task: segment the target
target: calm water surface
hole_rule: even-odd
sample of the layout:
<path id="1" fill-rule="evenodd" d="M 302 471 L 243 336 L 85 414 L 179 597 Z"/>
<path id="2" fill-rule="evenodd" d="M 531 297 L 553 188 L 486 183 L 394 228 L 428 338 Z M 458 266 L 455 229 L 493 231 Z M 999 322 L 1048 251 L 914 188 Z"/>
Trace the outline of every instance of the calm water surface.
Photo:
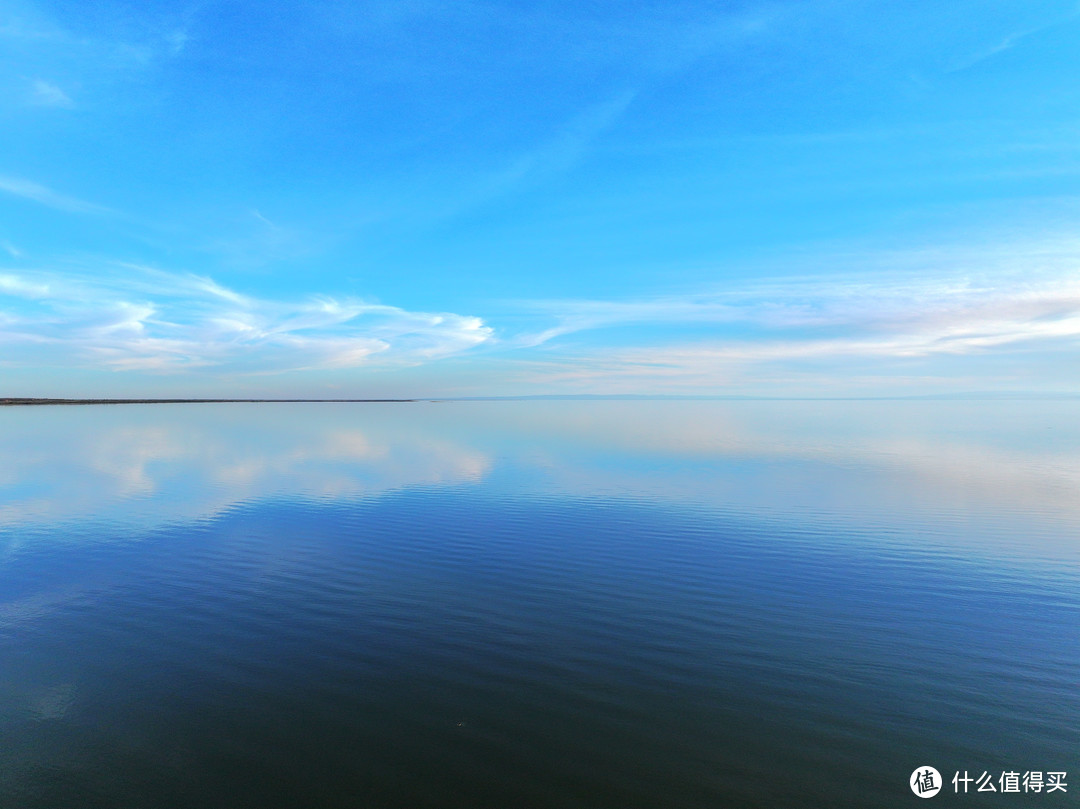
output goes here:
<path id="1" fill-rule="evenodd" d="M 4 408 L 0 422 L 0 807 L 893 807 L 918 803 L 907 782 L 916 766 L 930 764 L 943 773 L 1067 772 L 1068 791 L 1027 795 L 940 792 L 935 802 L 971 806 L 1075 806 L 1080 787 L 1080 427 L 1073 402 L 552 402 L 200 405 Z"/>

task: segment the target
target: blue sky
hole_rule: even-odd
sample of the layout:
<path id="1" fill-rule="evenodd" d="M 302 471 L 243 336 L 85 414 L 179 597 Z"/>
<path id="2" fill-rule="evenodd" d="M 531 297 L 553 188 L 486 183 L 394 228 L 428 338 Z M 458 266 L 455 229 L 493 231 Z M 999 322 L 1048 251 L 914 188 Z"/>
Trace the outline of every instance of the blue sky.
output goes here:
<path id="1" fill-rule="evenodd" d="M 554 394 L 912 395 L 977 392 L 1080 392 L 1080 4 L 1055 0 L 723 2 L 196 2 L 0 2 L 0 396 L 424 396 Z"/>

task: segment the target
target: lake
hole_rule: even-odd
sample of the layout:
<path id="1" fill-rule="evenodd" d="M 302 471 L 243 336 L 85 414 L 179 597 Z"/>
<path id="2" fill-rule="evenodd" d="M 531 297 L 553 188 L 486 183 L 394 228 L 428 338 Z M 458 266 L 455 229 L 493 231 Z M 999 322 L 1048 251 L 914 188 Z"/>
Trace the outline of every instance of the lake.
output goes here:
<path id="1" fill-rule="evenodd" d="M 1080 777 L 1080 425 L 1074 401 L 550 401 L 220 404 L 0 408 L 0 807 L 82 807 L 890 807 L 917 804 L 912 773 L 929 765 L 940 772 L 938 803 L 984 806 L 1074 806 Z"/>

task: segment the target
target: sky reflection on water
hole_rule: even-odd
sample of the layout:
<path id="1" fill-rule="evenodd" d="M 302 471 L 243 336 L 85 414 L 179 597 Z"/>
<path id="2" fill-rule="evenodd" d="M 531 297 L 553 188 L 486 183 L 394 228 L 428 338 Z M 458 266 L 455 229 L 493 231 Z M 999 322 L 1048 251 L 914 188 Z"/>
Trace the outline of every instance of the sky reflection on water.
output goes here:
<path id="1" fill-rule="evenodd" d="M 905 778 L 914 766 L 1069 769 L 1077 745 L 1080 588 L 1080 433 L 1068 402 L 499 401 L 398 404 L 113 406 L 4 409 L 0 489 L 0 697 L 0 804 L 56 809 L 80 802 L 111 807 L 325 807 L 626 806 L 892 807 L 911 804 Z"/>
<path id="2" fill-rule="evenodd" d="M 1011 546 L 1030 557 L 1077 558 L 1077 544 L 1054 536 L 1012 536 L 1001 527 L 1033 520 L 1080 523 L 1080 425 L 1071 417 L 1074 401 L 826 401 L 503 401 L 394 404 L 222 404 L 6 409 L 0 447 L 5 463 L 0 474 L 0 525 L 54 524 L 68 520 L 102 520 L 140 529 L 175 521 L 206 519 L 242 502 L 293 497 L 332 501 L 374 496 L 411 487 L 479 485 L 494 492 L 582 497 L 616 496 L 785 519 L 869 520 L 876 525 L 962 518 L 992 527 L 998 550 Z"/>

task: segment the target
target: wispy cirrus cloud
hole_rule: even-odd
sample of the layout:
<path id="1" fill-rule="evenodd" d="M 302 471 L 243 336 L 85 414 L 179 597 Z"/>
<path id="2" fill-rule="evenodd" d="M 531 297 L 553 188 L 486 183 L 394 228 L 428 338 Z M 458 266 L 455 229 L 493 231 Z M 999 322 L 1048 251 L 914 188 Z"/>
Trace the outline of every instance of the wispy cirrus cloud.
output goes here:
<path id="1" fill-rule="evenodd" d="M 628 90 L 619 93 L 604 102 L 586 108 L 571 120 L 567 122 L 546 141 L 518 157 L 508 166 L 494 177 L 484 190 L 483 195 L 495 195 L 512 187 L 532 182 L 567 171 L 582 159 L 589 146 L 618 120 L 628 108 L 637 93 Z"/>
<path id="2" fill-rule="evenodd" d="M 745 320 L 749 314 L 732 303 L 713 296 L 663 296 L 647 300 L 616 301 L 594 300 L 574 300 L 518 302 L 524 309 L 554 318 L 556 323 L 539 331 L 522 332 L 512 342 L 523 347 L 535 347 L 560 337 L 580 332 L 630 325 L 662 324 L 696 322 L 713 324 Z"/>
<path id="3" fill-rule="evenodd" d="M 93 214 L 101 215 L 114 213 L 112 209 L 57 192 L 47 186 L 25 179 L 8 176 L 0 175 L 0 191 L 58 210 L 72 213 Z"/>
<path id="4" fill-rule="evenodd" d="M 415 312 L 353 298 L 311 297 L 297 301 L 272 300 L 240 294 L 205 277 L 116 264 L 109 275 L 98 278 L 80 274 L 37 273 L 32 279 L 16 274 L 0 275 L 0 312 L 7 316 L 0 324 L 0 339 L 7 365 L 63 366 L 131 371 L 180 372 L 197 368 L 233 374 L 275 374 L 293 371 L 416 364 L 461 353 L 491 339 L 493 331 L 480 318 L 450 313 Z"/>
<path id="5" fill-rule="evenodd" d="M 42 79 L 35 79 L 32 83 L 31 103 L 38 106 L 65 108 L 71 108 L 75 106 L 70 96 L 56 84 Z"/>
<path id="6" fill-rule="evenodd" d="M 1026 255 L 1027 271 L 942 272 L 934 276 L 811 277 L 744 283 L 704 294 L 625 301 L 540 301 L 521 305 L 556 322 L 546 328 L 522 333 L 509 341 L 523 348 L 542 347 L 543 357 L 526 363 L 523 379 L 532 384 L 638 391 L 646 387 L 684 392 L 795 374 L 840 382 L 914 364 L 925 370 L 949 366 L 964 373 L 983 358 L 1017 354 L 1046 355 L 1049 366 L 1060 366 L 1066 357 L 1080 355 L 1080 271 L 1075 269 L 1075 251 L 1056 250 Z M 604 332 L 627 327 L 634 336 L 605 339 Z M 978 373 L 992 383 L 984 367 Z"/>
<path id="7" fill-rule="evenodd" d="M 961 341 L 965 335 L 997 335 L 1004 343 L 1062 328 L 1071 329 L 1074 316 L 1080 315 L 1080 279 L 1007 287 L 988 285 L 929 283 L 888 288 L 864 283 L 823 286 L 819 282 L 803 285 L 794 280 L 787 289 L 764 290 L 759 289 L 713 295 L 662 298 L 633 301 L 562 301 L 536 304 L 556 317 L 557 324 L 537 332 L 524 333 L 516 338 L 517 345 L 537 346 L 568 334 L 614 327 L 655 325 L 716 326 L 727 324 L 754 328 L 781 337 L 785 332 L 842 329 L 852 334 L 882 334 L 895 336 L 895 345 L 922 345 L 927 353 Z"/>
<path id="8" fill-rule="evenodd" d="M 103 7 L 89 19 L 75 15 L 58 13 L 43 3 L 7 1 L 0 5 L 0 44 L 4 45 L 5 63 L 12 80 L 0 82 L 0 90 L 8 90 L 10 95 L 0 93 L 0 105 L 9 98 L 16 104 L 43 108 L 114 107 L 128 103 L 126 93 L 116 85 L 141 79 L 181 55 L 188 40 L 188 27 L 199 6 L 189 10 L 129 9 L 130 14 L 111 14 Z M 72 89 L 78 90 L 78 104 Z"/>
<path id="9" fill-rule="evenodd" d="M 948 68 L 946 72 L 951 73 L 963 71 L 1014 48 L 1023 40 L 1047 30 L 1075 20 L 1080 14 L 1080 6 L 1074 5 L 1072 9 L 1064 14 L 1025 28 L 1014 30 L 1004 35 L 997 41 L 964 57 Z"/>
<path id="10" fill-rule="evenodd" d="M 47 296 L 50 292 L 48 285 L 37 283 L 13 274 L 0 273 L 0 295 L 10 295 L 31 298 L 41 298 Z"/>

